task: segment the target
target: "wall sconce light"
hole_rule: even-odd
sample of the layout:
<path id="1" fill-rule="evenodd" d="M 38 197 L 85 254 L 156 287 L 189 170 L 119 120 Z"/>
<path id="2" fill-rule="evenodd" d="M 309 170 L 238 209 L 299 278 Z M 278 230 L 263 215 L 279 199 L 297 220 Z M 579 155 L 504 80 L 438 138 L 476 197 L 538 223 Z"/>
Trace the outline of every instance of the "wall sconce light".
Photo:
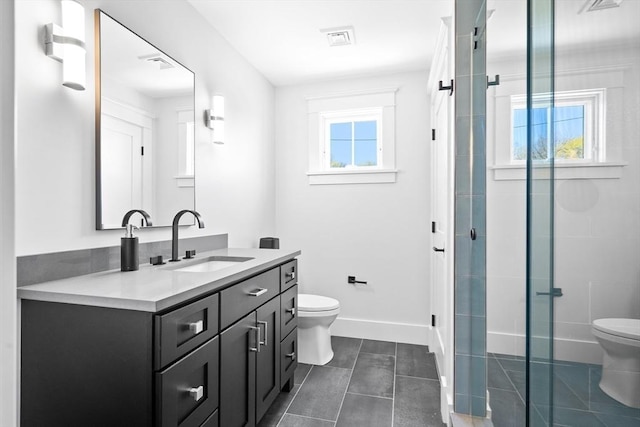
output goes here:
<path id="1" fill-rule="evenodd" d="M 84 90 L 86 85 L 85 64 L 86 49 L 85 48 L 85 30 L 84 7 L 74 0 L 61 0 L 62 16 L 62 28 L 56 24 L 50 23 L 45 26 L 45 49 L 47 56 L 63 63 L 63 85 L 76 90 Z"/>
<path id="2" fill-rule="evenodd" d="M 207 127 L 213 130 L 213 142 L 217 144 L 224 144 L 224 118 L 225 112 L 224 101 L 224 97 L 220 95 L 214 95 L 212 99 L 212 109 L 205 111 L 205 122 Z"/>

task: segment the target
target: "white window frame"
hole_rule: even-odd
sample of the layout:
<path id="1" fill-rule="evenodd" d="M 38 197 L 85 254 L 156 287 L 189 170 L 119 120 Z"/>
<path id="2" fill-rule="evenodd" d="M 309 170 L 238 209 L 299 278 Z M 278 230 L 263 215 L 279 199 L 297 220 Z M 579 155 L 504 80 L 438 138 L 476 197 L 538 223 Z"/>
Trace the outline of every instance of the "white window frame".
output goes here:
<path id="1" fill-rule="evenodd" d="M 567 91 L 554 93 L 554 107 L 573 106 L 583 106 L 584 110 L 584 159 L 574 159 L 554 158 L 554 163 L 565 164 L 587 164 L 603 162 L 606 160 L 605 141 L 605 113 L 606 89 L 600 89 Z M 526 100 L 526 95 L 515 95 L 511 97 L 510 137 L 509 156 L 511 164 L 517 165 L 526 163 L 526 159 L 519 160 L 514 158 L 514 134 L 513 130 L 515 110 L 527 109 Z M 536 94 L 533 100 L 535 108 L 538 104 L 541 108 L 549 107 L 550 94 Z M 554 149 L 555 143 L 549 142 L 549 150 Z M 541 159 L 537 162 L 544 163 L 550 159 Z M 547 123 L 551 123 L 550 116 Z M 550 107 L 547 114 L 550 115 Z"/>
<path id="2" fill-rule="evenodd" d="M 383 143 L 383 133 L 382 108 L 376 108 L 374 109 L 366 109 L 345 111 L 325 112 L 321 113 L 320 117 L 323 123 L 321 127 L 323 133 L 319 138 L 325 142 L 322 148 L 322 155 L 324 168 L 330 171 L 343 170 L 372 170 L 384 168 Z M 354 130 L 353 127 L 356 122 L 376 121 L 376 165 L 366 166 L 359 166 L 354 164 L 355 156 Z M 333 123 L 352 123 L 352 163 L 342 168 L 331 167 L 331 137 L 330 128 Z"/>
<path id="3" fill-rule="evenodd" d="M 395 94 L 398 88 L 382 88 L 378 89 L 345 92 L 307 98 L 308 114 L 308 142 L 309 164 L 307 173 L 310 185 L 329 184 L 395 183 L 397 172 L 395 168 Z M 331 168 L 330 156 L 329 123 L 351 121 L 352 117 L 359 121 L 363 121 L 378 115 L 377 128 L 378 165 L 374 166 L 356 166 L 341 168 Z"/>

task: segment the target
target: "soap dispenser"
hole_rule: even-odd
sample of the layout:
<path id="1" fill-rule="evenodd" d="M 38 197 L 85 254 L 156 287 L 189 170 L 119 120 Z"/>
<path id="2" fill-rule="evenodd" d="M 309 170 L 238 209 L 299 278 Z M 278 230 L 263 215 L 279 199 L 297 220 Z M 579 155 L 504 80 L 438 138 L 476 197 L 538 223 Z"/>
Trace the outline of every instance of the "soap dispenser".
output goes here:
<path id="1" fill-rule="evenodd" d="M 141 209 L 132 209 L 125 214 L 122 221 L 122 225 L 125 229 L 125 237 L 121 238 L 121 271 L 135 271 L 139 269 L 139 246 L 138 237 L 133 236 L 133 229 L 139 227 L 129 224 L 129 220 L 132 215 L 139 212 L 147 226 L 151 226 L 152 224 L 151 218 L 147 212 Z"/>
<path id="2" fill-rule="evenodd" d="M 121 238 L 121 271 L 135 271 L 139 269 L 139 244 L 138 237 L 133 235 L 133 230 L 139 228 L 131 224 L 126 224 L 125 231 L 125 236 Z"/>

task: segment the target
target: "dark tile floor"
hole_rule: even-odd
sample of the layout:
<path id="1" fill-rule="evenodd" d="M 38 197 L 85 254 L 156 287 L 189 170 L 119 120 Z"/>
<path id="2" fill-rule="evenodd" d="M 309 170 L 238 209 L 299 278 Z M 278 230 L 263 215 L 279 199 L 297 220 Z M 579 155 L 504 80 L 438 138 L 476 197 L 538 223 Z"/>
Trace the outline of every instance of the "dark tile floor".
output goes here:
<path id="1" fill-rule="evenodd" d="M 443 426 L 440 416 L 440 386 L 437 374 L 434 355 L 428 352 L 428 347 L 398 343 L 338 337 L 331 337 L 335 357 L 325 366 L 315 366 L 300 364 L 295 374 L 295 388 L 289 393 L 282 392 L 260 423 L 259 427 L 279 426 L 283 427 L 418 427 Z"/>
<path id="2" fill-rule="evenodd" d="M 553 395 L 554 410 L 553 417 L 555 426 L 598 427 L 640 427 L 640 410 L 628 407 L 611 398 L 599 389 L 599 384 L 602 366 L 561 361 L 554 364 L 554 380 Z M 488 382 L 494 427 L 520 427 L 525 425 L 525 363 L 524 358 L 520 357 L 489 353 L 488 366 Z M 541 392 L 548 388 L 539 383 L 540 379 L 534 378 L 532 383 L 534 392 L 533 401 L 537 417 L 533 425 L 546 426 L 545 420 L 549 411 L 548 400 L 545 393 L 535 393 L 536 385 Z M 541 396 L 539 400 L 536 396 Z"/>

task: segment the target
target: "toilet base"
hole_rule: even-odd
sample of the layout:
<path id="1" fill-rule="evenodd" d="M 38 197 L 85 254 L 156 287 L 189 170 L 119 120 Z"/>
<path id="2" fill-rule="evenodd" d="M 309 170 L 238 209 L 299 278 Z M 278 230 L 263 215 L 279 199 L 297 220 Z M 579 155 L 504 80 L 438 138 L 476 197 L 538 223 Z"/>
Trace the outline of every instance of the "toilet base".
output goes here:
<path id="1" fill-rule="evenodd" d="M 317 365 L 324 365 L 331 361 L 334 355 L 331 344 L 331 338 L 329 330 L 326 326 L 318 325 L 307 328 L 301 328 L 299 324 L 298 331 L 298 363 Z"/>
<path id="2" fill-rule="evenodd" d="M 627 406 L 634 408 L 640 408 L 640 366 L 638 366 L 638 361 L 626 361 L 628 365 L 637 365 L 635 366 L 626 366 L 621 369 L 620 365 L 625 365 L 618 360 L 613 360 L 605 354 L 603 366 L 602 377 L 599 385 L 601 390 L 614 399 Z"/>

